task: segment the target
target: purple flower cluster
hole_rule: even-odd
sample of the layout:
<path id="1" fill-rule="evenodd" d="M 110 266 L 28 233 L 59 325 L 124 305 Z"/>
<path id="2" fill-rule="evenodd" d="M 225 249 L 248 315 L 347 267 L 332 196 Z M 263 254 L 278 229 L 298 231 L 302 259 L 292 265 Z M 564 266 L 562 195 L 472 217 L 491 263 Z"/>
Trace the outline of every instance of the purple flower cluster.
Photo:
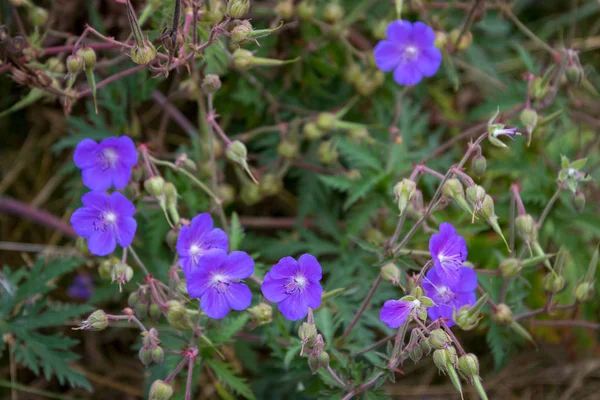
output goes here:
<path id="1" fill-rule="evenodd" d="M 435 33 L 432 28 L 421 22 L 412 23 L 403 20 L 399 20 L 390 23 L 387 29 L 387 40 L 383 40 L 378 43 L 374 50 L 375 63 L 379 69 L 385 72 L 394 70 L 393 76 L 395 81 L 401 85 L 416 85 L 425 77 L 432 77 L 438 70 L 442 60 L 441 51 L 434 45 Z"/>
<path id="2" fill-rule="evenodd" d="M 433 259 L 434 267 L 426 273 L 422 286 L 428 297 L 433 301 L 434 306 L 427 309 L 429 318 L 433 320 L 443 318 L 449 327 L 454 325 L 453 316 L 453 310 L 457 310 L 466 305 L 473 305 L 476 301 L 475 291 L 477 287 L 477 278 L 475 272 L 470 268 L 463 266 L 467 256 L 467 249 L 465 240 L 456 231 L 450 223 L 441 223 L 439 233 L 432 235 L 429 244 L 430 253 Z M 419 307 L 418 301 L 387 300 L 380 313 L 380 319 L 392 328 L 397 328 L 403 324 L 414 308 Z"/>
<path id="3" fill-rule="evenodd" d="M 82 171 L 82 178 L 84 185 L 93 190 L 82 197 L 83 207 L 79 208 L 71 217 L 71 223 L 76 233 L 81 237 L 88 239 L 88 247 L 91 253 L 102 256 L 112 253 L 118 244 L 124 248 L 131 244 L 138 225 L 133 217 L 136 208 L 122 193 L 114 192 L 110 195 L 104 192 L 113 186 L 118 189 L 125 188 L 131 176 L 131 169 L 137 162 L 137 153 L 134 143 L 130 138 L 124 136 L 118 138 L 114 137 L 108 138 L 98 143 L 90 139 L 83 139 L 75 149 L 74 162 Z"/>

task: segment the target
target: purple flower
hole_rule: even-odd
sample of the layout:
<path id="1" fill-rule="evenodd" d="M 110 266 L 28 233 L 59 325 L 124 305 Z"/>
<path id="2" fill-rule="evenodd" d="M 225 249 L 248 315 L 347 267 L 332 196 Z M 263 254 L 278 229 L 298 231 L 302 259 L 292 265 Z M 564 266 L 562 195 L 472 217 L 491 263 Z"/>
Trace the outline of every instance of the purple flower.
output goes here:
<path id="1" fill-rule="evenodd" d="M 382 308 L 380 312 L 380 320 L 385 323 L 391 328 L 399 328 L 406 320 L 413 309 L 420 306 L 420 302 L 417 300 L 410 301 L 400 300 L 387 300 Z"/>
<path id="2" fill-rule="evenodd" d="M 315 257 L 309 254 L 304 254 L 297 261 L 291 257 L 284 257 L 266 274 L 261 288 L 264 295 L 269 301 L 278 303 L 278 307 L 282 314 L 289 320 L 295 321 L 303 318 L 307 315 L 309 307 L 315 309 L 319 307 L 321 303 L 321 298 L 323 290 L 319 282 L 322 277 L 322 270 L 320 265 Z"/>
<path id="3" fill-rule="evenodd" d="M 80 273 L 74 277 L 72 282 L 67 290 L 67 294 L 72 298 L 88 300 L 92 296 L 94 289 L 92 277 L 86 273 Z"/>
<path id="4" fill-rule="evenodd" d="M 475 291 L 478 285 L 476 274 L 471 268 L 465 267 L 460 267 L 458 271 L 459 280 L 452 282 L 446 281 L 439 273 L 441 269 L 435 268 L 431 269 L 427 274 L 423 282 L 422 286 L 426 293 L 434 302 L 435 306 L 428 308 L 428 315 L 430 319 L 434 320 L 440 317 L 448 320 L 447 324 L 449 327 L 454 325 L 452 318 L 454 309 L 458 310 L 465 305 L 473 305 L 476 301 Z"/>
<path id="5" fill-rule="evenodd" d="M 464 238 L 458 235 L 452 224 L 446 222 L 440 225 L 440 233 L 432 235 L 429 242 L 429 249 L 439 276 L 449 282 L 455 282 L 459 276 L 459 270 L 467 257 L 467 247 Z"/>
<path id="6" fill-rule="evenodd" d="M 222 230 L 218 228 L 213 229 L 213 221 L 211 217 L 208 213 L 202 213 L 193 218 L 189 227 L 185 226 L 181 228 L 178 238 L 176 246 L 179 257 L 179 264 L 186 276 L 189 274 L 198 266 L 201 259 L 206 252 L 211 249 L 220 249 L 227 253 L 228 249 L 228 239 L 226 233 Z"/>
<path id="7" fill-rule="evenodd" d="M 71 217 L 71 223 L 76 233 L 81 237 L 88 239 L 88 247 L 91 253 L 100 256 L 106 255 L 114 251 L 117 243 L 124 248 L 130 245 L 136 232 L 137 224 L 133 216 L 135 212 L 135 206 L 121 193 L 115 192 L 110 195 L 99 191 L 94 191 L 86 194 L 81 199 L 84 206 L 75 211 Z"/>
<path id="8" fill-rule="evenodd" d="M 132 167 L 137 163 L 137 153 L 136 148 L 132 140 L 128 136 L 123 136 L 118 138 L 112 137 L 106 139 L 98 143 L 91 139 L 84 139 L 76 147 L 73 159 L 77 167 L 82 168 L 82 177 L 84 185 L 93 190 L 108 190 L 113 184 L 116 189 L 121 189 L 125 187 L 130 179 Z"/>
<path id="9" fill-rule="evenodd" d="M 252 294 L 249 288 L 238 280 L 247 278 L 254 272 L 254 261 L 246 252 L 234 251 L 228 255 L 225 251 L 218 249 L 212 249 L 205 253 L 199 265 L 187 277 L 187 291 L 191 298 L 200 298 L 200 304 L 203 311 L 210 317 L 216 319 L 224 318 L 228 313 L 230 309 L 243 310 L 250 306 Z"/>
<path id="10" fill-rule="evenodd" d="M 394 80 L 401 85 L 414 85 L 420 82 L 424 76 L 431 77 L 438 71 L 442 60 L 442 55 L 439 49 L 434 46 L 435 36 L 433 29 L 421 22 L 411 23 L 407 21 L 399 20 L 390 23 L 387 29 L 387 40 L 379 41 L 374 50 L 374 56 L 377 67 L 384 72 L 394 70 Z"/>

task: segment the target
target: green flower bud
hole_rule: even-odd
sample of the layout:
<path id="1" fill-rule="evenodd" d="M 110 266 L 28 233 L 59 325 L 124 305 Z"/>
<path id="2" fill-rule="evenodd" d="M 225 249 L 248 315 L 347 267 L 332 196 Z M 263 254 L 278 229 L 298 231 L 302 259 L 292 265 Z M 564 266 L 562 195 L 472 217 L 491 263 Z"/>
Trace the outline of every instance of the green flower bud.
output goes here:
<path id="1" fill-rule="evenodd" d="M 189 317 L 184 306 L 179 302 L 174 300 L 170 300 L 167 304 L 169 308 L 167 314 L 167 320 L 171 326 L 178 330 L 185 330 L 189 328 L 190 324 Z"/>
<path id="2" fill-rule="evenodd" d="M 520 260 L 513 258 L 508 258 L 501 261 L 499 267 L 503 277 L 509 278 L 513 278 L 517 276 L 523 268 L 523 264 Z"/>
<path id="3" fill-rule="evenodd" d="M 303 20 L 307 20 L 311 19 L 314 15 L 316 11 L 316 6 L 308 1 L 301 1 L 297 6 L 297 12 L 299 17 Z"/>
<path id="4" fill-rule="evenodd" d="M 247 150 L 245 145 L 240 141 L 236 140 L 229 144 L 226 150 L 226 155 L 228 159 L 235 163 L 239 164 L 243 164 L 247 162 Z"/>
<path id="5" fill-rule="evenodd" d="M 81 48 L 77 50 L 76 55 L 83 59 L 84 64 L 84 68 L 92 70 L 95 68 L 97 58 L 94 50 L 90 48 Z"/>
<path id="6" fill-rule="evenodd" d="M 133 309 L 135 308 L 140 299 L 138 292 L 136 291 L 137 292 L 132 292 L 128 297 L 128 306 Z"/>
<path id="7" fill-rule="evenodd" d="M 313 340 L 316 337 L 317 333 L 317 329 L 315 324 L 312 324 L 307 322 L 303 322 L 299 328 L 298 333 L 299 338 L 300 338 L 303 343 L 306 343 Z"/>
<path id="8" fill-rule="evenodd" d="M 169 400 L 173 395 L 174 391 L 171 385 L 161 380 L 155 380 L 151 386 L 149 393 L 149 400 Z"/>
<path id="9" fill-rule="evenodd" d="M 170 229 L 166 236 L 166 241 L 169 247 L 169 248 L 174 249 L 176 248 L 176 244 L 179 236 L 179 231 L 175 229 Z"/>
<path id="10" fill-rule="evenodd" d="M 464 32 L 459 41 L 455 49 L 459 51 L 464 51 L 472 44 L 473 40 L 473 36 L 471 32 Z M 455 29 L 450 32 L 449 38 L 450 43 L 454 45 L 458 39 L 461 32 L 460 29 Z"/>
<path id="11" fill-rule="evenodd" d="M 544 277 L 543 282 L 543 286 L 545 291 L 555 294 L 559 292 L 564 288 L 565 284 L 565 280 L 563 277 L 551 272 Z"/>
<path id="12" fill-rule="evenodd" d="M 51 73 L 63 74 L 65 71 L 65 67 L 63 63 L 59 58 L 55 57 L 50 57 L 46 62 L 46 66 Z"/>
<path id="13" fill-rule="evenodd" d="M 447 33 L 443 31 L 436 31 L 435 33 L 435 37 L 434 46 L 435 46 L 440 49 L 444 49 L 447 46 L 449 38 Z"/>
<path id="14" fill-rule="evenodd" d="M 360 128 L 356 129 L 352 129 L 348 131 L 348 134 L 351 140 L 358 143 L 362 143 L 364 141 L 368 142 L 372 142 L 372 138 L 370 137 L 369 132 L 366 128 Z"/>
<path id="15" fill-rule="evenodd" d="M 164 191 L 165 199 L 167 206 L 172 205 L 177 206 L 178 198 L 178 193 L 176 188 L 174 184 L 170 182 L 166 182 L 164 186 Z"/>
<path id="16" fill-rule="evenodd" d="M 272 306 L 269 304 L 260 302 L 258 305 L 249 308 L 248 311 L 253 321 L 259 325 L 264 325 L 270 323 L 272 320 Z"/>
<path id="17" fill-rule="evenodd" d="M 581 213 L 584 210 L 586 202 L 586 198 L 583 192 L 579 191 L 577 191 L 573 196 L 573 204 L 576 210 Z"/>
<path id="18" fill-rule="evenodd" d="M 167 28 L 163 30 L 160 38 L 163 45 L 166 50 L 171 54 L 177 52 L 183 45 L 185 41 L 183 34 L 179 30 L 175 31 L 171 28 Z"/>
<path id="19" fill-rule="evenodd" d="M 330 361 L 330 357 L 328 353 L 324 351 L 323 351 L 319 353 L 318 358 L 319 363 L 319 367 L 326 369 L 329 365 Z"/>
<path id="20" fill-rule="evenodd" d="M 292 159 L 296 157 L 298 153 L 299 147 L 298 142 L 294 140 L 288 139 L 284 139 L 278 144 L 277 151 L 279 155 L 287 159 Z"/>
<path id="21" fill-rule="evenodd" d="M 148 348 L 145 347 L 141 347 L 139 351 L 139 358 L 142 363 L 146 367 L 148 367 L 152 362 L 152 350 Z"/>
<path id="22" fill-rule="evenodd" d="M 576 286 L 575 291 L 575 298 L 577 302 L 587 302 L 593 299 L 595 290 L 593 283 L 587 282 L 582 282 Z"/>
<path id="23" fill-rule="evenodd" d="M 276 15 L 286 20 L 288 20 L 292 18 L 294 14 L 294 5 L 292 0 L 287 0 L 282 2 L 281 2 L 276 5 L 275 10 Z"/>
<path id="24" fill-rule="evenodd" d="M 151 319 L 155 322 L 160 318 L 161 312 L 159 304 L 153 303 L 148 307 L 148 313 Z"/>
<path id="25" fill-rule="evenodd" d="M 221 81 L 219 76 L 215 74 L 207 74 L 204 78 L 201 85 L 201 88 L 204 93 L 214 93 L 218 91 L 221 87 L 222 86 Z"/>
<path id="26" fill-rule="evenodd" d="M 374 27 L 372 33 L 374 38 L 378 40 L 383 40 L 387 39 L 387 28 L 389 24 L 389 21 L 385 20 L 380 20 Z"/>
<path id="27" fill-rule="evenodd" d="M 87 243 L 87 239 L 80 237 L 79 236 L 76 240 L 75 245 L 76 250 L 83 255 L 90 255 L 89 249 Z"/>
<path id="28" fill-rule="evenodd" d="M 471 166 L 473 172 L 476 176 L 481 177 L 485 172 L 487 164 L 486 159 L 483 155 L 478 155 L 473 158 Z"/>
<path id="29" fill-rule="evenodd" d="M 144 65 L 149 63 L 156 58 L 157 52 L 156 48 L 152 43 L 148 41 L 144 41 L 142 46 L 135 44 L 132 49 L 130 56 L 132 61 L 137 64 Z"/>
<path id="30" fill-rule="evenodd" d="M 437 349 L 444 349 L 448 347 L 452 342 L 452 341 L 448 334 L 444 330 L 440 329 L 435 329 L 437 330 L 432 331 L 429 336 L 428 341 L 432 348 Z"/>
<path id="31" fill-rule="evenodd" d="M 35 6 L 28 9 L 28 16 L 32 24 L 36 27 L 41 27 L 45 25 L 48 20 L 48 13 L 45 9 L 40 7 Z"/>
<path id="32" fill-rule="evenodd" d="M 538 115 L 536 111 L 530 108 L 524 108 L 520 114 L 520 120 L 522 124 L 526 127 L 526 131 L 528 136 L 528 141 L 527 145 L 529 146 L 531 142 L 532 134 L 537 125 L 539 120 Z"/>
<path id="33" fill-rule="evenodd" d="M 504 325 L 511 325 L 513 321 L 513 316 L 511 310 L 506 304 L 502 303 L 497 305 L 497 308 L 492 316 L 493 320 L 498 323 Z"/>
<path id="34" fill-rule="evenodd" d="M 231 17 L 235 19 L 239 19 L 245 16 L 249 12 L 250 6 L 250 0 L 230 0 L 227 4 L 226 13 Z"/>
<path id="35" fill-rule="evenodd" d="M 98 272 L 99 274 L 102 279 L 107 280 L 112 279 L 112 272 L 113 266 L 120 260 L 112 258 L 114 259 L 110 259 L 102 261 L 99 267 Z"/>
<path id="36" fill-rule="evenodd" d="M 400 282 L 401 272 L 399 268 L 393 263 L 388 263 L 381 267 L 381 273 L 382 279 L 393 284 L 397 286 Z"/>
<path id="37" fill-rule="evenodd" d="M 345 69 L 344 74 L 344 79 L 349 83 L 355 84 L 356 85 L 362 78 L 362 71 L 359 65 L 352 63 Z"/>
<path id="38" fill-rule="evenodd" d="M 326 4 L 323 10 L 323 18 L 325 21 L 333 24 L 342 20 L 344 16 L 344 10 L 341 5 L 337 2 L 331 2 Z"/>
<path id="39" fill-rule="evenodd" d="M 135 306 L 134 310 L 135 314 L 138 319 L 144 319 L 148 314 L 148 305 L 144 303 L 140 302 L 138 302 Z"/>
<path id="40" fill-rule="evenodd" d="M 164 195 L 165 185 L 165 180 L 160 176 L 154 176 L 144 181 L 144 187 L 147 192 L 154 197 L 159 198 Z"/>
<path id="41" fill-rule="evenodd" d="M 478 185 L 469 186 L 466 190 L 466 196 L 469 201 L 472 205 L 474 209 L 474 212 L 478 212 L 481 208 L 486 195 L 486 192 L 484 188 Z"/>
<path id="42" fill-rule="evenodd" d="M 218 185 L 217 189 L 217 193 L 219 197 L 223 202 L 223 205 L 228 205 L 232 203 L 235 199 L 235 188 L 231 185 L 226 183 L 222 183 Z"/>
<path id="43" fill-rule="evenodd" d="M 238 49 L 234 51 L 232 56 L 233 64 L 237 69 L 244 70 L 249 69 L 252 65 L 253 55 L 250 51 L 243 49 Z"/>
<path id="44" fill-rule="evenodd" d="M 86 320 L 82 321 L 81 325 L 77 329 L 97 331 L 104 330 L 108 325 L 108 317 L 103 310 L 97 310 L 90 314 Z"/>
<path id="45" fill-rule="evenodd" d="M 423 356 L 423 350 L 420 345 L 416 345 L 410 350 L 409 355 L 409 356 L 413 362 L 417 363 Z"/>
<path id="46" fill-rule="evenodd" d="M 532 216 L 528 214 L 520 215 L 515 219 L 515 228 L 519 236 L 527 243 L 532 243 L 537 242 L 538 238 L 538 232 L 537 228 L 536 223 Z"/>
<path id="47" fill-rule="evenodd" d="M 133 269 L 129 265 L 122 263 L 117 263 L 112 270 L 112 282 L 118 282 L 119 284 L 123 284 L 129 282 L 133 276 Z"/>
<path id="48" fill-rule="evenodd" d="M 414 181 L 405 178 L 400 182 L 395 185 L 394 190 L 394 195 L 396 200 L 398 204 L 400 214 L 401 216 L 408 204 L 414 195 L 416 191 L 416 184 Z"/>
<path id="49" fill-rule="evenodd" d="M 83 70 L 84 64 L 83 58 L 78 55 L 71 55 L 67 57 L 66 64 L 67 70 L 69 73 L 74 75 L 79 73 Z"/>
<path id="50" fill-rule="evenodd" d="M 253 27 L 249 21 L 242 21 L 241 23 L 233 28 L 230 33 L 232 42 L 236 44 L 244 44 L 248 42 L 249 34 L 253 31 Z"/>
<path id="51" fill-rule="evenodd" d="M 315 140 L 319 139 L 323 136 L 324 132 L 320 129 L 318 127 L 316 123 L 314 122 L 308 122 L 308 123 L 304 125 L 303 131 L 305 136 L 310 140 Z"/>
<path id="52" fill-rule="evenodd" d="M 549 82 L 546 82 L 543 78 L 539 77 L 535 77 L 531 82 L 529 86 L 529 94 L 532 100 L 536 101 L 544 99 L 548 95 L 550 88 Z"/>
<path id="53" fill-rule="evenodd" d="M 479 362 L 477 356 L 471 353 L 459 357 L 458 362 L 458 370 L 466 377 L 471 379 L 475 378 L 479 376 Z"/>
<path id="54" fill-rule="evenodd" d="M 584 70 L 580 65 L 574 64 L 567 67 L 565 71 L 565 75 L 569 83 L 575 86 L 582 86 L 585 76 Z"/>
<path id="55" fill-rule="evenodd" d="M 450 360 L 447 349 L 438 349 L 433 352 L 433 356 L 432 356 L 434 363 L 438 369 L 442 372 L 447 372 L 447 366 Z"/>
<path id="56" fill-rule="evenodd" d="M 308 363 L 309 367 L 313 373 L 314 374 L 318 370 L 319 366 L 319 358 L 315 355 L 311 353 L 308 358 Z"/>
<path id="57" fill-rule="evenodd" d="M 266 173 L 262 178 L 259 185 L 259 188 L 263 196 L 271 196 L 276 195 L 281 192 L 283 187 L 283 183 L 279 177 L 275 174 L 271 173 Z"/>
<path id="58" fill-rule="evenodd" d="M 335 144 L 332 140 L 328 140 L 330 141 L 325 141 L 320 144 L 318 148 L 318 153 L 319 159 L 322 163 L 327 165 L 335 163 L 338 159 L 338 153 Z"/>
<path id="59" fill-rule="evenodd" d="M 247 184 L 242 187 L 240 194 L 241 201 L 250 206 L 256 204 L 261 201 L 263 197 L 261 192 L 259 186 L 251 184 Z"/>
<path id="60" fill-rule="evenodd" d="M 431 353 L 432 348 L 428 340 L 422 340 L 420 343 L 420 347 L 421 347 L 424 353 L 424 354 L 429 355 L 430 351 Z"/>
<path id="61" fill-rule="evenodd" d="M 458 327 L 463 330 L 468 331 L 473 329 L 477 327 L 482 317 L 479 311 L 475 310 L 470 305 L 466 305 L 457 310 L 453 310 L 453 319 Z"/>
<path id="62" fill-rule="evenodd" d="M 156 364 L 162 364 L 164 357 L 164 350 L 159 346 L 158 346 L 151 351 L 151 360 Z"/>
<path id="63" fill-rule="evenodd" d="M 316 123 L 317 123 L 318 128 L 319 128 L 324 131 L 328 131 L 332 129 L 334 126 L 335 122 L 337 118 L 336 118 L 335 114 L 327 112 L 323 112 L 318 115 Z"/>

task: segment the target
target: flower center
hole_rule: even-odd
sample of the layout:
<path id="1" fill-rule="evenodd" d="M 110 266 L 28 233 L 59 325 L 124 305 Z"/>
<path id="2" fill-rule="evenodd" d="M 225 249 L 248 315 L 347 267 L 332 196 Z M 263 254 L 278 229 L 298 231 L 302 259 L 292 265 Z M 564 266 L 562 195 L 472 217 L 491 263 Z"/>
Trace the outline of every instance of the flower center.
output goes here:
<path id="1" fill-rule="evenodd" d="M 454 270 L 457 270 L 462 266 L 462 262 L 461 262 L 458 254 L 449 256 L 444 254 L 439 254 L 438 258 L 443 267 L 450 268 Z"/>
<path id="2" fill-rule="evenodd" d="M 100 162 L 102 170 L 105 170 L 109 168 L 114 167 L 118 159 L 118 155 L 117 151 L 113 148 L 106 148 L 101 151 L 100 156 Z"/>
<path id="3" fill-rule="evenodd" d="M 115 225 L 115 224 L 117 220 L 117 216 L 114 212 L 110 211 L 102 214 L 94 221 L 94 229 L 97 230 L 106 231 L 110 226 Z"/>
<path id="4" fill-rule="evenodd" d="M 302 275 L 299 274 L 289 279 L 291 280 L 285 285 L 285 290 L 286 294 L 290 295 L 304 290 L 308 283 L 307 279 Z"/>
<path id="5" fill-rule="evenodd" d="M 576 171 L 574 168 L 569 168 L 568 173 L 569 176 L 571 176 L 575 175 Z"/>
<path id="6" fill-rule="evenodd" d="M 406 60 L 413 60 L 417 57 L 419 52 L 417 48 L 414 46 L 411 45 L 406 47 L 405 48 L 403 52 L 403 58 Z"/>
<path id="7" fill-rule="evenodd" d="M 221 294 L 227 291 L 227 289 L 230 284 L 229 279 L 224 275 L 217 273 L 212 276 L 211 283 L 213 288 L 220 294 Z"/>
<path id="8" fill-rule="evenodd" d="M 416 299 L 411 302 L 413 310 L 415 308 L 417 308 L 421 306 L 421 302 L 417 299 Z"/>
<path id="9" fill-rule="evenodd" d="M 442 286 L 437 288 L 438 296 L 437 296 L 440 300 L 441 302 L 446 303 L 450 302 L 451 300 L 455 298 L 455 294 L 453 293 L 451 289 L 446 286 Z"/>

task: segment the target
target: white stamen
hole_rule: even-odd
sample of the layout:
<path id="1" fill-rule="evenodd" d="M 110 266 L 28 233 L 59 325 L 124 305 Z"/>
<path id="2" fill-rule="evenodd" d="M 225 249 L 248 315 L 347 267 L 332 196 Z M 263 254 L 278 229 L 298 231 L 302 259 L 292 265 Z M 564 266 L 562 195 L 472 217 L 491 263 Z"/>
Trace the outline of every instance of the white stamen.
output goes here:
<path id="1" fill-rule="evenodd" d="M 201 249 L 195 244 L 190 247 L 189 251 L 191 255 L 196 255 L 200 253 L 201 251 Z"/>
<path id="2" fill-rule="evenodd" d="M 416 308 L 420 307 L 421 303 L 419 300 L 416 299 L 411 302 L 412 303 L 412 307 L 415 308 Z"/>
<path id="3" fill-rule="evenodd" d="M 112 212 L 109 212 L 105 214 L 104 218 L 106 222 L 111 223 L 115 223 L 117 219 L 117 215 Z"/>
<path id="4" fill-rule="evenodd" d="M 404 50 L 403 54 L 405 59 L 413 59 L 416 57 L 418 53 L 418 49 L 414 46 L 407 46 Z"/>
<path id="5" fill-rule="evenodd" d="M 306 285 L 306 279 L 304 276 L 300 275 L 298 275 L 295 279 L 295 281 L 298 287 L 302 288 L 303 287 Z"/>
<path id="6" fill-rule="evenodd" d="M 103 150 L 103 154 L 105 158 L 109 163 L 113 163 L 118 157 L 118 153 L 112 148 L 108 148 Z"/>

